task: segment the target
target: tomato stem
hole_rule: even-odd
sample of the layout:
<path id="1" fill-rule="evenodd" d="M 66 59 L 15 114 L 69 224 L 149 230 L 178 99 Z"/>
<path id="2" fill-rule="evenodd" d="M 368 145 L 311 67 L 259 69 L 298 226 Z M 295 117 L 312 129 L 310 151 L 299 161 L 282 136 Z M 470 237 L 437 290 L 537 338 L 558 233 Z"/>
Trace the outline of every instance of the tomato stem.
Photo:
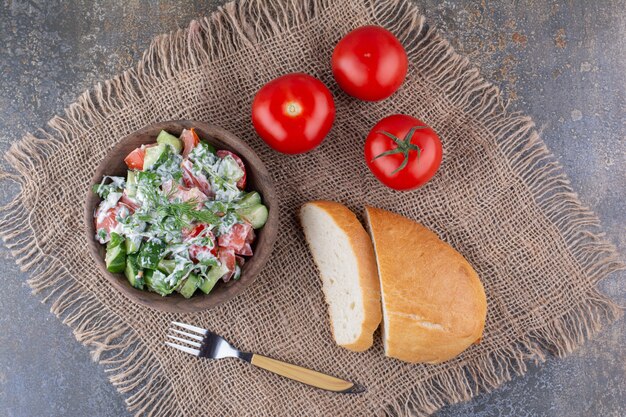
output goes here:
<path id="1" fill-rule="evenodd" d="M 286 114 L 292 117 L 299 116 L 302 112 L 302 108 L 299 103 L 295 102 L 288 102 L 286 105 L 285 110 Z"/>
<path id="2" fill-rule="evenodd" d="M 376 133 L 382 134 L 390 138 L 397 146 L 396 148 L 381 153 L 372 159 L 372 161 L 381 157 L 397 154 L 402 154 L 404 158 L 400 166 L 391 173 L 395 174 L 405 168 L 408 163 L 410 152 L 414 150 L 417 154 L 417 159 L 419 160 L 421 153 L 421 149 L 416 145 L 411 143 L 412 137 L 416 130 L 421 129 L 427 129 L 429 126 L 413 126 L 407 133 L 403 139 L 401 139 L 387 131 L 377 131 Z"/>

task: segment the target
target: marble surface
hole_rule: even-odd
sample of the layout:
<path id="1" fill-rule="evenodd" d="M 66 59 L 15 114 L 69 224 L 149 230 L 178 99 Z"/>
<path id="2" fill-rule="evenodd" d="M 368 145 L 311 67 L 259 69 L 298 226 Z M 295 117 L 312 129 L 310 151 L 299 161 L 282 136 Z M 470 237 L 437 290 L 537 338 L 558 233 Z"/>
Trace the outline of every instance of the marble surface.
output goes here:
<path id="1" fill-rule="evenodd" d="M 517 1 L 417 0 L 431 24 L 439 28 L 457 49 L 472 58 L 486 77 L 501 86 L 513 108 L 532 115 L 549 147 L 561 161 L 582 201 L 594 209 L 602 220 L 609 238 L 624 255 L 626 248 L 626 0 L 575 1 L 521 0 Z M 154 35 L 185 26 L 191 19 L 212 12 L 222 1 L 156 1 L 68 0 L 62 2 L 39 0 L 0 2 L 0 151 L 4 151 L 25 132 L 35 130 L 74 100 L 81 91 L 133 65 Z M 0 417 L 63 416 L 127 416 L 122 398 L 108 382 L 103 368 L 91 361 L 87 350 L 74 339 L 69 328 L 58 321 L 30 292 L 25 283 L 26 275 L 16 267 L 7 249 L 0 245 L 0 277 L 3 289 L 0 293 Z M 488 416 L 626 416 L 626 333 L 623 319 L 565 359 L 552 358 L 491 393 L 478 396 L 470 402 L 447 407 L 437 413 L 438 417 Z M 625 274 L 616 274 L 601 285 L 604 291 L 626 306 Z M 17 190 L 11 183 L 0 183 L 0 203 L 7 203 Z"/>

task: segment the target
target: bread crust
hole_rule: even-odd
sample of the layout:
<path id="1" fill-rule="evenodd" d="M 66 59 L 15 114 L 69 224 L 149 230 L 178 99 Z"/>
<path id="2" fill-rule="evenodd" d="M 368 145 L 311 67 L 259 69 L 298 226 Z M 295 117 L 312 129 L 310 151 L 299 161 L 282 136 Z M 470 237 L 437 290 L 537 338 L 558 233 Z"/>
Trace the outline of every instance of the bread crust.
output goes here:
<path id="1" fill-rule="evenodd" d="M 328 214 L 347 237 L 354 253 L 357 258 L 357 263 L 359 274 L 359 281 L 364 309 L 364 319 L 361 326 L 358 339 L 354 343 L 339 345 L 353 351 L 365 351 L 373 345 L 373 334 L 378 327 L 382 319 L 380 296 L 380 289 L 376 259 L 372 243 L 367 232 L 354 213 L 345 206 L 339 203 L 328 201 L 311 201 L 303 205 L 300 210 L 300 219 L 302 223 L 302 211 L 306 205 L 313 205 Z M 335 336 L 331 325 L 331 331 Z M 353 254 L 346 254 L 347 257 Z"/>
<path id="2" fill-rule="evenodd" d="M 485 292 L 477 274 L 465 258 L 426 227 L 397 214 L 381 209 L 366 207 L 366 214 L 377 257 L 383 303 L 385 355 L 408 362 L 440 363 L 455 357 L 472 344 L 480 340 L 484 329 L 487 307 Z"/>

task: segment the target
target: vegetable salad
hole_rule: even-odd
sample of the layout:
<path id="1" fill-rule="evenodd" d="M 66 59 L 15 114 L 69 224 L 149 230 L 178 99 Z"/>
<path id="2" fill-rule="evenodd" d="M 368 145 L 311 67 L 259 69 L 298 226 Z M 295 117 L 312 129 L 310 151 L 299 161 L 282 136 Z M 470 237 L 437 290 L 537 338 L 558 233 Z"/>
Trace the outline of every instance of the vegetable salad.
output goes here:
<path id="1" fill-rule="evenodd" d="M 110 272 L 123 273 L 135 288 L 157 292 L 163 297 L 177 291 L 187 299 L 199 289 L 208 294 L 219 280 L 239 279 L 246 256 L 253 256 L 254 230 L 262 227 L 267 220 L 268 210 L 262 203 L 262 196 L 257 191 L 245 192 L 247 170 L 242 160 L 234 152 L 219 150 L 199 139 L 194 129 L 184 130 L 178 138 L 164 131 L 159 134 L 155 143 L 137 148 L 124 159 L 129 169 L 126 178 L 106 176 L 92 189 L 103 199 L 94 214 L 96 238 L 101 244 L 106 244 L 105 265 Z"/>

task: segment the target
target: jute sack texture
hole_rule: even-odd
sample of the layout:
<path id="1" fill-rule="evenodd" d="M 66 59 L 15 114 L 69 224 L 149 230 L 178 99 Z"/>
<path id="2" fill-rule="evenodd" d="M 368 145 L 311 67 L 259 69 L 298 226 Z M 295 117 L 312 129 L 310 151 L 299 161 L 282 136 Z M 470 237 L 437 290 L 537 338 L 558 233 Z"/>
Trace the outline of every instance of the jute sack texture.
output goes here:
<path id="1" fill-rule="evenodd" d="M 73 329 L 77 339 L 90 348 L 134 413 L 147 416 L 293 416 L 422 415 L 489 390 L 526 371 L 526 363 L 544 360 L 547 354 L 565 355 L 619 315 L 622 311 L 596 289 L 596 282 L 621 267 L 613 247 L 602 239 L 597 217 L 579 202 L 557 162 L 547 150 L 527 116 L 507 113 L 497 88 L 484 80 L 466 58 L 459 56 L 439 34 L 428 29 L 415 6 L 405 1 L 317 0 L 287 2 L 250 0 L 225 5 L 210 17 L 191 23 L 188 29 L 156 38 L 137 67 L 84 93 L 62 116 L 51 120 L 48 127 L 15 143 L 5 157 L 11 166 L 3 177 L 19 182 L 22 191 L 3 211 L 0 231 L 22 269 L 31 272 L 30 286 L 51 302 L 51 310 Z M 120 138 L 153 122 L 173 119 L 201 120 L 224 127 L 248 142 L 266 163 L 276 183 L 280 200 L 280 233 L 272 258 L 254 285 L 241 296 L 211 311 L 184 315 L 161 313 L 132 303 L 109 285 L 88 253 L 82 217 L 89 180 L 98 164 Z M 457 358 L 441 365 L 413 365 L 385 358 L 378 334 L 373 348 L 361 354 L 343 350 L 333 343 L 319 280 L 295 216 L 300 205 L 313 198 L 340 201 L 359 213 L 365 204 L 392 210 L 425 224 L 464 255 L 479 273 L 486 291 L 489 307 L 484 339 Z M 338 114 L 332 131 L 318 150 L 299 156 L 284 156 L 269 149 L 254 133 L 250 119 L 251 100 L 260 86 L 281 74 L 303 71 L 321 79 L 333 90 Z M 423 119 L 442 136 L 444 161 L 435 179 L 417 191 L 402 193 L 384 188 L 368 171 L 361 155 L 366 132 L 381 118 L 394 113 L 406 113 Z M 392 98 L 374 104 L 347 97 L 335 84 L 329 67 L 333 45 L 351 29 L 368 24 L 382 25 L 395 33 L 405 46 L 411 62 L 406 82 Z M 362 383 L 369 391 L 359 396 L 338 395 L 313 389 L 234 360 L 198 360 L 163 346 L 165 331 L 173 319 L 218 331 L 243 350 L 258 352 Z"/>

